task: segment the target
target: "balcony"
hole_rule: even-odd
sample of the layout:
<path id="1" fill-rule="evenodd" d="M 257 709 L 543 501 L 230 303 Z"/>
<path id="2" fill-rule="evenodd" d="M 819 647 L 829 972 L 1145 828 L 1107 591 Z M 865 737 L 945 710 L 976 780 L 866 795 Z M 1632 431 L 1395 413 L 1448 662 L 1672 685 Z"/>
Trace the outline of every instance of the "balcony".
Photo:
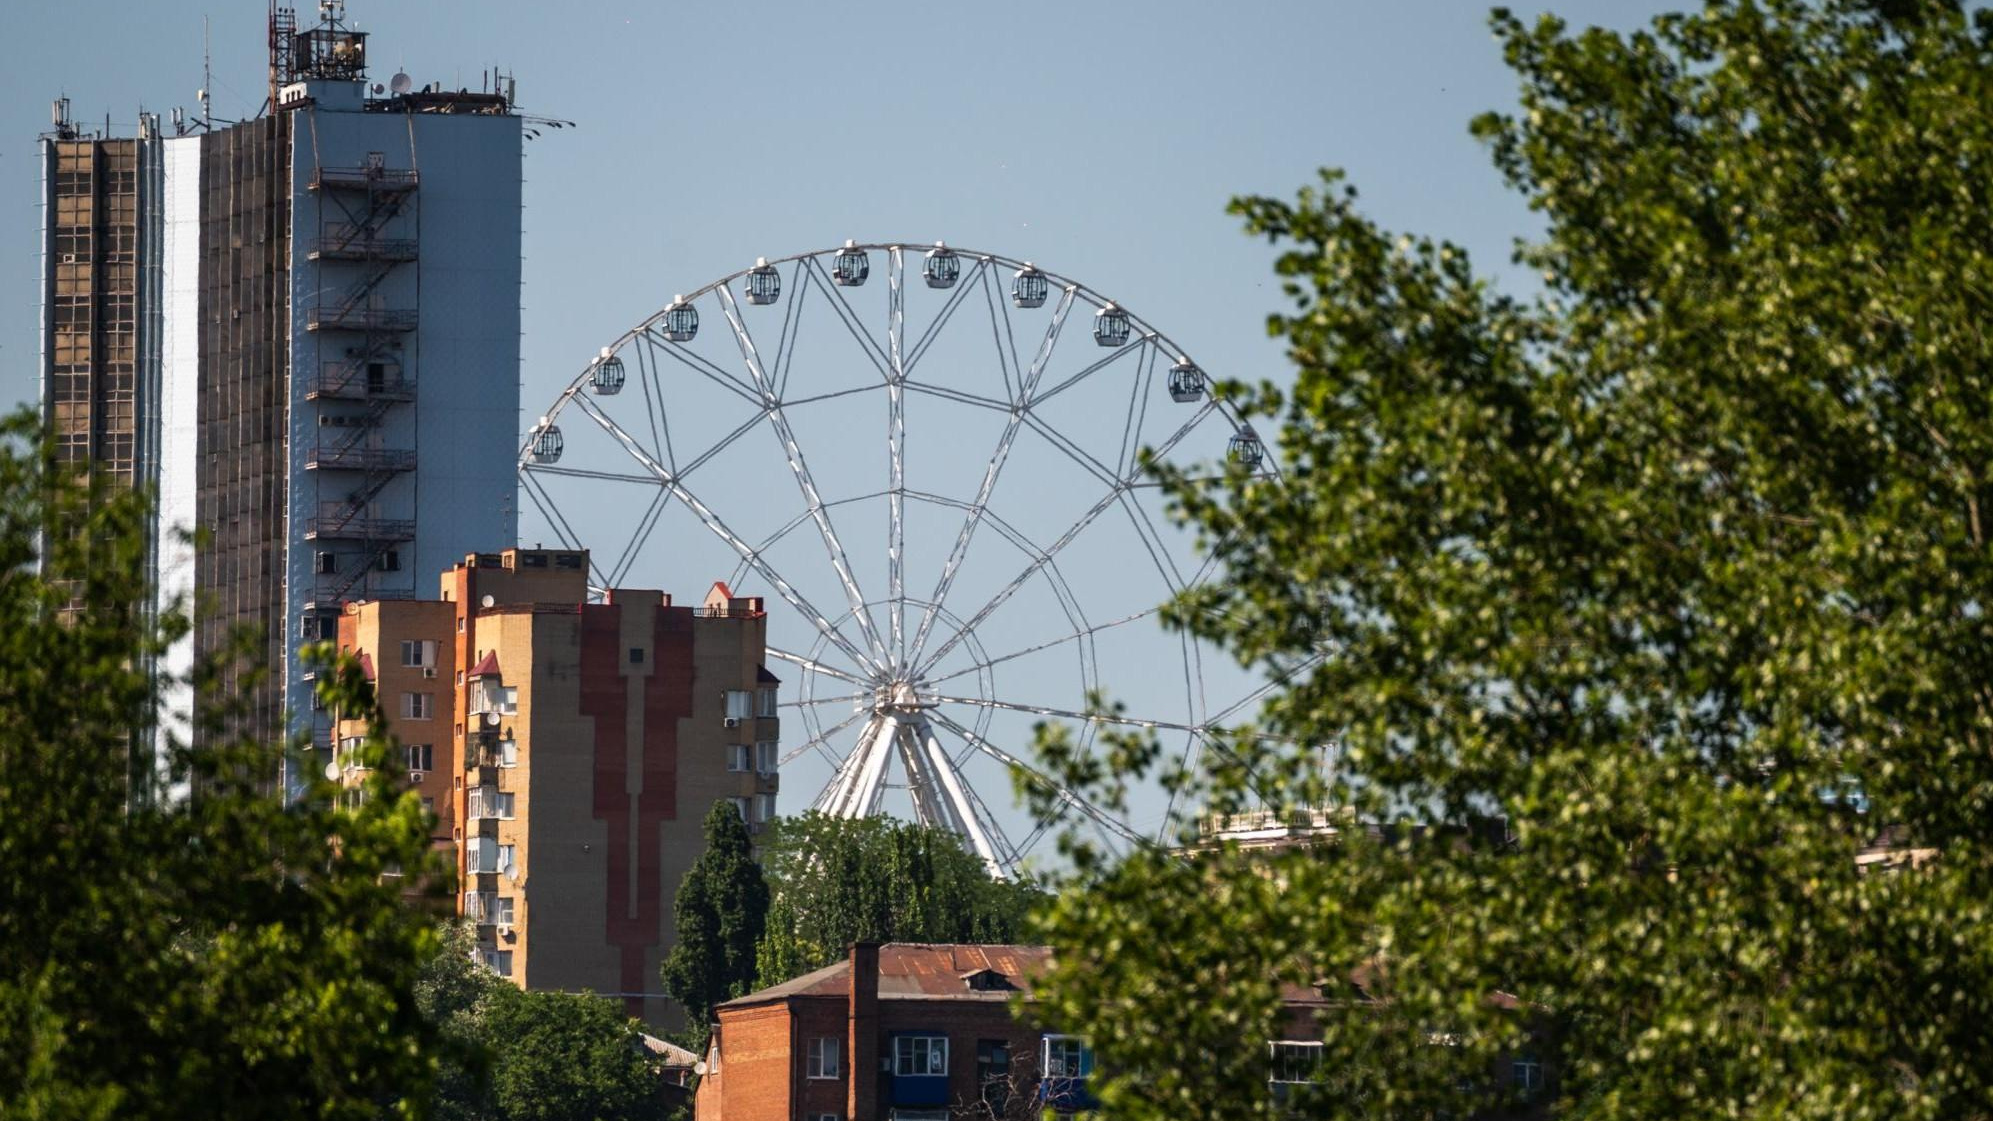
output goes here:
<path id="1" fill-rule="evenodd" d="M 314 191 L 328 188 L 347 189 L 403 191 L 415 188 L 419 183 L 418 173 L 412 169 L 390 169 L 383 167 L 356 166 L 352 167 L 321 167 L 314 170 L 308 187 Z"/>
<path id="2" fill-rule="evenodd" d="M 415 329 L 419 322 L 419 313 L 411 309 L 364 308 L 340 306 L 311 308 L 306 313 L 307 331 L 344 330 L 375 332 L 391 331 L 404 332 Z"/>
<path id="3" fill-rule="evenodd" d="M 412 401 L 416 396 L 415 382 L 401 375 L 398 366 L 390 370 L 388 363 L 353 362 L 328 364 L 306 382 L 306 397 L 312 400 L 327 399 L 361 401 L 378 400 L 399 402 Z"/>
<path id="4" fill-rule="evenodd" d="M 416 467 L 416 452 L 412 450 L 327 446 L 320 445 L 306 452 L 305 466 L 307 470 L 393 471 L 410 471 Z"/>
<path id="5" fill-rule="evenodd" d="M 367 517 L 336 506 L 330 511 L 322 511 L 319 516 L 306 519 L 304 537 L 309 540 L 409 541 L 415 537 L 416 523 L 413 519 L 394 519 Z"/>
<path id="6" fill-rule="evenodd" d="M 418 242 L 411 238 L 386 238 L 355 232 L 336 232 L 330 236 L 314 239 L 308 252 L 308 258 L 315 261 L 366 262 L 373 261 L 403 263 L 415 261 L 418 255 Z"/>

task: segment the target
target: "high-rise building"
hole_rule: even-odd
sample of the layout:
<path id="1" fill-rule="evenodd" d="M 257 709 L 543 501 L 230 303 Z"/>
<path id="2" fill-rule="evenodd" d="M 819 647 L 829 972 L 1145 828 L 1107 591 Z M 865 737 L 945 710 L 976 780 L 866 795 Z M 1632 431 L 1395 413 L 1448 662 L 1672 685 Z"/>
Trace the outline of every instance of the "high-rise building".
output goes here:
<path id="1" fill-rule="evenodd" d="M 344 602 L 413 596 L 415 572 L 440 570 L 471 550 L 515 537 L 513 450 L 517 444 L 522 129 L 509 80 L 488 73 L 479 92 L 419 86 L 405 74 L 370 84 L 367 36 L 346 24 L 343 2 L 326 0 L 317 25 L 300 31 L 291 10 L 272 9 L 270 100 L 257 118 L 233 123 L 174 115 L 170 136 L 149 116 L 132 139 L 84 134 L 58 101 L 54 130 L 44 138 L 44 411 L 66 459 L 93 464 L 158 494 L 154 573 L 162 598 L 188 597 L 199 607 L 196 635 L 162 667 L 175 677 L 245 627 L 263 636 L 257 665 L 231 667 L 220 688 L 245 706 L 239 731 L 268 738 L 308 727 L 317 745 L 330 748 L 330 721 L 312 711 L 310 683 L 296 656 L 300 644 L 333 637 Z M 185 714 L 192 699 L 180 694 L 169 708 Z"/>
<path id="2" fill-rule="evenodd" d="M 659 591 L 614 589 L 590 603 L 586 552 L 512 549 L 470 555 L 442 576 L 439 600 L 363 600 L 346 606 L 338 642 L 362 661 L 405 754 L 410 781 L 437 818 L 436 844 L 454 859 L 461 891 L 456 910 L 476 922 L 480 957 L 488 967 L 525 987 L 618 995 L 631 1013 L 658 1027 L 682 1026 L 682 1012 L 660 992 L 659 966 L 675 941 L 674 901 L 681 878 L 704 849 L 703 822 L 714 803 L 731 802 L 757 833 L 776 814 L 779 681 L 764 668 L 766 618 L 761 599 L 737 597 L 717 583 L 699 607 L 677 606 Z M 342 742 L 365 735 L 365 726 L 346 720 L 337 725 Z"/>

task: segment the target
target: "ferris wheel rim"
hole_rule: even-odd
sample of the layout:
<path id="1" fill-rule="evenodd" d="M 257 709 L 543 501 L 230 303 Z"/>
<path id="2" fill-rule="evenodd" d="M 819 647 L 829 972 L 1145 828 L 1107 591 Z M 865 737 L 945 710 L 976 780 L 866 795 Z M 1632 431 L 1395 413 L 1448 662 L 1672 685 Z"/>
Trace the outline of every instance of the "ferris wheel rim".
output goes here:
<path id="1" fill-rule="evenodd" d="M 1048 335 L 1041 343 L 1041 353 L 1033 358 L 1030 387 L 1025 387 L 1026 372 L 1016 340 L 1011 341 L 1011 361 L 1017 368 L 1018 385 L 1010 402 L 977 398 L 972 403 L 1019 412 L 1023 423 L 1038 425 L 1033 417 L 1032 406 L 1042 403 L 1128 354 L 1138 355 L 1136 362 L 1147 363 L 1139 368 L 1138 382 L 1156 376 L 1158 358 L 1182 365 L 1196 366 L 1188 351 L 1125 305 L 1094 288 L 1066 275 L 1014 257 L 955 246 L 948 246 L 950 251 L 973 269 L 963 268 L 955 282 L 942 287 L 954 287 L 959 290 L 947 297 L 944 309 L 928 327 L 920 342 L 914 343 L 912 356 L 903 359 L 901 348 L 908 339 L 907 333 L 900 330 L 896 322 L 889 336 L 892 353 L 888 359 L 878 339 L 854 320 L 847 320 L 844 325 L 853 335 L 870 344 L 869 356 L 877 366 L 879 358 L 885 358 L 898 373 L 897 381 L 884 365 L 879 367 L 886 380 L 880 384 L 868 384 L 856 388 L 797 399 L 784 399 L 788 374 L 786 366 L 777 374 L 756 367 L 761 360 L 753 351 L 752 333 L 746 328 L 742 304 L 763 302 L 751 300 L 737 301 L 734 297 L 733 284 L 759 271 L 781 266 L 794 265 L 796 282 L 792 292 L 784 294 L 794 308 L 810 286 L 823 287 L 826 296 L 837 296 L 834 306 L 842 306 L 844 315 L 855 316 L 856 312 L 839 291 L 843 285 L 820 263 L 822 259 L 856 251 L 868 253 L 883 252 L 889 254 L 891 291 L 895 316 L 904 299 L 906 254 L 926 252 L 942 243 L 904 242 L 847 243 L 843 246 L 806 251 L 775 258 L 761 258 L 755 265 L 726 275 L 678 297 L 617 337 L 612 345 L 600 348 L 598 356 L 590 359 L 557 396 L 537 425 L 533 426 L 520 450 L 517 467 L 523 491 L 527 491 L 527 480 L 534 475 L 591 474 L 587 471 L 558 467 L 550 462 L 537 460 L 534 455 L 536 437 L 542 429 L 552 425 L 571 406 L 579 408 L 583 414 L 625 444 L 625 450 L 637 458 L 650 474 L 646 476 L 607 476 L 657 486 L 660 492 L 655 501 L 661 503 L 674 498 L 678 506 L 689 507 L 705 521 L 707 529 L 735 548 L 741 558 L 736 571 L 754 571 L 784 593 L 780 597 L 808 623 L 815 623 L 817 635 L 808 658 L 813 662 L 824 657 L 827 640 L 850 662 L 850 672 L 827 674 L 862 687 L 862 678 L 868 675 L 880 680 L 897 676 L 909 681 L 919 680 L 923 686 L 927 685 L 927 675 L 936 670 L 959 643 L 979 644 L 978 626 L 1006 602 L 1007 598 L 1036 577 L 1052 582 L 1054 594 L 1064 608 L 1068 602 L 1078 605 L 1080 598 L 1074 595 L 1053 559 L 1066 542 L 1085 532 L 1104 509 L 1111 509 L 1116 502 L 1131 502 L 1122 493 L 1132 494 L 1136 485 L 1130 481 L 1136 474 L 1136 461 L 1130 457 L 1126 442 L 1130 433 L 1139 430 L 1139 424 L 1124 433 L 1124 449 L 1111 470 L 1104 462 L 1096 461 L 1097 474 L 1104 478 L 1111 474 L 1117 484 L 1096 506 L 1085 514 L 1049 547 L 1031 543 L 1025 535 L 1008 527 L 1001 516 L 989 506 L 987 493 L 979 495 L 974 504 L 965 504 L 961 500 L 910 490 L 906 487 L 895 449 L 894 486 L 887 491 L 854 496 L 827 502 L 811 492 L 814 485 L 807 477 L 806 468 L 800 467 L 793 458 L 791 466 L 798 470 L 797 480 L 803 487 L 810 506 L 806 513 L 795 518 L 766 542 L 753 547 L 736 535 L 717 515 L 707 519 L 702 504 L 684 484 L 684 479 L 705 462 L 753 430 L 768 424 L 784 441 L 793 442 L 793 434 L 788 432 L 783 410 L 802 406 L 832 397 L 886 390 L 895 411 L 903 407 L 903 399 L 909 391 L 934 391 L 940 396 L 961 399 L 976 396 L 952 389 L 944 393 L 936 386 L 929 386 L 913 379 L 909 374 L 924 348 L 942 329 L 950 312 L 964 298 L 979 277 L 995 305 L 1013 302 L 994 292 L 1003 283 L 999 276 L 1002 269 L 1031 270 L 1043 277 L 1052 291 L 1058 293 L 1058 303 L 1051 311 L 1053 322 Z M 897 550 L 893 550 L 891 593 L 884 597 L 865 597 L 853 582 L 832 529 L 820 519 L 819 528 L 824 537 L 824 544 L 833 551 L 832 563 L 846 583 L 846 591 L 856 597 L 850 609 L 839 615 L 829 615 L 816 609 L 798 593 L 792 597 L 779 575 L 766 565 L 766 552 L 775 540 L 797 529 L 813 516 L 822 514 L 841 504 L 875 500 L 889 495 L 896 504 L 910 499 L 931 501 L 971 512 L 973 521 L 965 524 L 958 547 L 966 549 L 973 525 L 988 524 L 994 532 L 1016 543 L 1022 537 L 1027 543 L 1019 546 L 1028 555 L 1036 554 L 1042 559 L 1030 565 L 974 616 L 966 620 L 952 615 L 946 619 L 948 633 L 943 644 L 930 654 L 926 651 L 925 642 L 930 626 L 947 595 L 950 565 L 945 568 L 932 603 L 908 595 L 901 582 Z M 679 468 L 675 452 L 670 452 L 668 431 L 666 438 L 667 448 L 656 454 L 665 454 L 671 464 L 669 468 L 644 453 L 641 447 L 609 415 L 605 402 L 597 401 L 589 391 L 599 366 L 613 356 L 620 356 L 643 341 L 672 354 L 688 365 L 694 364 L 685 356 L 696 354 L 680 339 L 668 337 L 657 329 L 668 313 L 681 306 L 693 304 L 709 297 L 717 301 L 742 349 L 742 360 L 753 383 L 737 374 L 731 375 L 733 392 L 756 404 L 756 410 L 720 441 L 703 450 L 689 467 Z M 1154 732 L 1165 730 L 1185 735 L 1184 750 L 1186 757 L 1216 743 L 1215 737 L 1222 729 L 1210 718 L 1213 707 L 1201 694 L 1203 686 L 1201 662 L 1194 661 L 1203 654 L 1186 652 L 1184 666 L 1187 688 L 1194 673 L 1197 677 L 1196 693 L 1188 701 L 1190 719 L 1181 722 L 1109 717 L 1068 707 L 1049 706 L 997 701 L 988 692 L 988 683 L 981 679 L 999 663 L 1067 642 L 1076 642 L 1076 648 L 1084 651 L 1081 657 L 1081 680 L 1090 686 L 1098 680 L 1098 666 L 1089 664 L 1095 661 L 1092 646 L 1094 635 L 1160 611 L 1160 607 L 1096 625 L 1086 618 L 1084 606 L 1075 606 L 1080 615 L 1076 619 L 1068 612 L 1068 620 L 1076 628 L 1073 633 L 1021 651 L 993 657 L 978 647 L 969 658 L 970 669 L 956 671 L 932 683 L 937 686 L 942 682 L 973 672 L 978 676 L 978 696 L 965 696 L 937 694 L 932 697 L 934 710 L 929 720 L 924 713 L 918 734 L 938 742 L 943 732 L 965 745 L 955 753 L 956 763 L 971 755 L 987 756 L 1008 767 L 1014 775 L 1023 775 L 1027 783 L 1049 790 L 1058 800 L 1105 830 L 1133 843 L 1154 843 L 1162 841 L 1162 830 L 1167 828 L 1175 810 L 1175 798 L 1164 812 L 1165 819 L 1154 837 L 1144 837 L 1126 823 L 1114 819 L 1118 816 L 1104 811 L 1079 794 L 1063 788 L 1057 781 L 990 741 L 986 735 L 992 713 L 999 710 L 1057 718 L 1078 723 L 1077 733 L 1082 750 L 1091 750 L 1094 735 L 1100 728 L 1115 726 L 1132 727 Z M 1072 309 L 1082 304 L 1100 310 L 1112 308 L 1126 318 L 1129 330 L 1125 337 L 1114 343 L 1101 342 L 1112 351 L 1076 374 L 1062 375 L 1062 380 L 1040 395 L 1037 391 L 1037 378 L 1046 372 L 1046 364 L 1063 320 Z M 905 620 L 899 610 L 888 615 L 894 629 L 893 644 L 901 653 L 901 660 L 895 663 L 882 647 L 880 638 L 871 632 L 869 609 L 876 604 L 895 604 L 934 608 L 924 615 L 912 654 L 908 656 L 899 629 Z M 1215 412 L 1235 436 L 1241 433 L 1251 434 L 1250 426 L 1220 392 L 1218 385 L 1201 379 L 1199 394 L 1203 399 L 1198 408 L 1162 447 L 1167 451 Z M 1020 848 L 996 820 L 972 788 L 967 793 L 966 805 L 973 802 L 973 808 L 964 808 L 964 816 L 975 818 L 992 830 L 1002 853 L 1004 868 L 1015 867 L 1050 826 L 1050 818 L 1035 821 L 1029 837 Z M 839 768 L 832 781 L 814 800 L 819 806 L 833 797 L 836 785 L 842 781 L 843 769 L 861 754 L 875 750 L 874 738 L 882 736 L 903 736 L 904 729 L 875 729 L 885 708 L 875 708 L 873 717 L 859 734 L 859 741 L 840 759 L 832 758 Z M 813 707 L 802 710 L 810 739 L 793 750 L 783 761 L 814 746 L 821 753 L 825 751 L 824 741 L 848 728 L 866 713 L 861 708 L 846 719 L 827 729 L 816 720 Z M 655 520 L 639 528 L 624 556 L 619 559 L 616 576 L 605 576 L 603 586 L 613 586 L 638 555 L 640 540 L 647 538 Z M 1164 583 L 1173 593 L 1202 582 L 1202 574 L 1209 569 L 1209 561 L 1199 566 L 1191 580 L 1184 581 L 1180 572 L 1173 577 L 1155 557 L 1152 548 L 1151 556 Z M 853 619 L 866 633 L 854 642 L 841 629 L 842 620 Z M 1275 479 L 1279 477 L 1278 464 L 1271 462 L 1261 465 L 1254 461 L 1254 473 Z M 945 754 L 940 747 L 932 747 L 935 766 L 947 772 Z M 1007 434 L 996 455 L 996 467 L 1000 470 L 1002 456 L 1007 454 L 1011 435 Z M 901 760 L 909 769 L 909 784 L 914 781 L 911 755 L 905 755 Z M 720 373 L 722 382 L 730 376 L 709 361 L 701 358 L 714 373 Z M 854 696 L 824 699 L 823 704 L 858 699 Z M 776 366 L 783 366 L 780 350 L 783 343 L 777 340 Z M 1050 441 L 1057 434 L 1052 431 L 1040 430 L 1039 435 Z M 571 535 L 571 527 L 564 527 L 564 523 L 555 530 L 565 536 Z M 1135 532 L 1145 546 L 1150 544 L 1138 525 Z M 1020 304 L 1020 309 L 1033 310 L 1045 304 Z M 1079 460 L 1072 450 L 1061 448 L 1070 459 Z M 771 642 L 770 654 L 779 658 L 783 657 Z M 542 513 L 554 521 L 546 506 L 541 506 Z M 894 514 L 895 532 L 898 532 L 899 514 Z M 639 363 L 647 350 L 637 349 Z M 1009 389 L 1009 371 L 1005 370 L 1006 388 Z M 828 605 L 838 597 L 834 595 L 824 602 Z M 1002 309 L 1007 319 L 1010 310 L 1007 306 Z M 1176 397 L 1180 403 L 1190 399 L 1185 397 Z M 757 391 L 761 394 L 759 401 L 752 395 Z M 916 815 L 923 816 L 917 804 Z M 876 792 L 865 796 L 876 799 Z M 783 329 L 786 336 L 788 329 L 785 321 Z M 992 868 L 998 867 L 996 861 L 992 859 Z M 890 770 L 890 760 L 883 765 Z M 956 716 L 973 719 L 957 720 Z M 660 360 L 653 354 L 653 363 Z"/>

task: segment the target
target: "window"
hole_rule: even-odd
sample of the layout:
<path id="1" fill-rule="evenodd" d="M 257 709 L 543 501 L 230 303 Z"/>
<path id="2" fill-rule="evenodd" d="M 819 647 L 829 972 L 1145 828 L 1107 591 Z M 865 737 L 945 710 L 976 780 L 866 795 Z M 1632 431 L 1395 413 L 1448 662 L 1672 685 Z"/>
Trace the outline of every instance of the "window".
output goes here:
<path id="1" fill-rule="evenodd" d="M 1322 1059 L 1323 1046 L 1320 1042 L 1272 1041 L 1269 1045 L 1271 1064 L 1269 1082 L 1278 1085 L 1311 1084 L 1319 1081 L 1319 1072 Z"/>
<path id="2" fill-rule="evenodd" d="M 404 640 L 400 643 L 401 651 L 401 665 L 405 667 L 416 667 L 428 668 L 436 666 L 438 645 L 434 640 Z"/>
<path id="3" fill-rule="evenodd" d="M 893 1072 L 897 1077 L 943 1076 L 947 1074 L 948 1058 L 948 1038 L 940 1035 L 920 1035 L 916 1036 L 899 1036 L 894 1039 Z"/>
<path id="4" fill-rule="evenodd" d="M 778 713 L 778 702 L 777 689 L 770 687 L 765 687 L 759 690 L 759 700 L 758 715 L 762 717 L 776 717 Z"/>
<path id="5" fill-rule="evenodd" d="M 335 574 L 338 569 L 337 563 L 338 559 L 335 553 L 327 551 L 321 551 L 316 554 L 315 563 L 315 571 L 319 574 Z"/>
<path id="6" fill-rule="evenodd" d="M 377 570 L 387 572 L 396 572 L 401 570 L 399 550 L 390 549 L 382 553 L 375 564 Z"/>
<path id="7" fill-rule="evenodd" d="M 506 715 L 513 715 L 517 714 L 518 694 L 518 686 L 508 686 L 503 689 L 501 699 L 502 707 L 500 711 Z"/>
<path id="8" fill-rule="evenodd" d="M 433 714 L 433 693 L 403 693 L 400 714 L 403 719 L 420 720 L 432 719 Z"/>
<path id="9" fill-rule="evenodd" d="M 1538 1057 L 1532 1054 L 1525 1054 L 1515 1058 L 1511 1064 L 1511 1079 L 1513 1088 L 1526 1095 L 1541 1091 L 1544 1086 L 1544 1075 L 1542 1063 Z"/>
<path id="10" fill-rule="evenodd" d="M 406 769 L 411 772 L 426 772 L 434 769 L 433 744 L 408 744 L 404 745 Z"/>
<path id="11" fill-rule="evenodd" d="M 516 767 L 518 762 L 518 749 L 516 740 L 509 738 L 498 741 L 500 767 Z"/>
<path id="12" fill-rule="evenodd" d="M 515 907 L 515 901 L 514 897 L 494 896 L 492 900 L 492 906 L 489 912 L 494 923 L 501 927 L 510 927 L 514 925 Z"/>
<path id="13" fill-rule="evenodd" d="M 730 725 L 736 725 L 752 716 L 753 695 L 747 690 L 727 690 L 724 694 L 725 718 Z"/>
<path id="14" fill-rule="evenodd" d="M 485 967 L 502 976 L 510 977 L 512 971 L 513 951 L 497 949 L 480 949 L 480 960 Z"/>
<path id="15" fill-rule="evenodd" d="M 1010 1096 L 1010 1047 L 1006 1040 L 978 1040 L 977 1049 L 977 1084 L 980 1100 L 988 1105 L 992 1114 L 999 1117 L 1005 1114 Z"/>
<path id="16" fill-rule="evenodd" d="M 1074 1079 L 1086 1077 L 1092 1070 L 1092 1054 L 1082 1037 L 1050 1034 L 1044 1040 L 1043 1070 L 1046 1078 Z"/>
<path id="17" fill-rule="evenodd" d="M 777 796 L 773 793 L 760 793 L 755 796 L 753 821 L 757 823 L 764 823 L 776 818 L 776 800 Z"/>
<path id="18" fill-rule="evenodd" d="M 632 664 L 642 664 L 645 659 L 645 653 L 643 649 L 639 647 L 634 647 L 629 649 L 629 662 Z"/>
<path id="19" fill-rule="evenodd" d="M 750 800 L 743 796 L 738 796 L 727 799 L 739 814 L 743 822 L 750 820 Z"/>
<path id="20" fill-rule="evenodd" d="M 572 553 L 562 553 L 553 555 L 555 568 L 577 570 L 582 567 L 582 558 L 580 554 Z"/>
<path id="21" fill-rule="evenodd" d="M 468 853 L 471 873 L 506 873 L 512 871 L 514 866 L 514 846 L 509 844 L 500 845 L 493 838 L 476 838 Z"/>
<path id="22" fill-rule="evenodd" d="M 809 1115 L 811 1121 L 842 1121 L 841 1115 L 836 1113 L 816 1113 Z"/>
<path id="23" fill-rule="evenodd" d="M 500 791 L 494 786 L 484 785 L 469 788 L 467 803 L 467 817 L 474 820 L 493 819 L 510 819 L 514 817 L 514 793 Z"/>
<path id="24" fill-rule="evenodd" d="M 755 745 L 756 769 L 760 774 L 769 775 L 777 773 L 779 762 L 779 750 L 777 741 L 760 741 Z"/>
<path id="25" fill-rule="evenodd" d="M 731 772 L 747 772 L 750 768 L 750 749 L 748 745 L 742 744 L 730 744 L 726 746 L 727 756 L 727 769 Z"/>
<path id="26" fill-rule="evenodd" d="M 517 557 L 519 567 L 526 568 L 539 568 L 543 569 L 548 567 L 548 559 L 546 555 L 541 553 L 520 553 Z"/>
<path id="27" fill-rule="evenodd" d="M 807 1045 L 806 1076 L 811 1079 L 834 1079 L 840 1076 L 840 1040 L 836 1037 L 816 1037 L 809 1040 Z"/>

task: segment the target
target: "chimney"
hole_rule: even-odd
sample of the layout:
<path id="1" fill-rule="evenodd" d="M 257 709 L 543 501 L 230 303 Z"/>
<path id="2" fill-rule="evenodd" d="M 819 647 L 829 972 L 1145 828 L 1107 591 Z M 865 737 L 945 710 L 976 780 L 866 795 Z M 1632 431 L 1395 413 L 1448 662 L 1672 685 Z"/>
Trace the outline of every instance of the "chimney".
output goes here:
<path id="1" fill-rule="evenodd" d="M 879 1057 L 877 1051 L 879 1035 L 878 1003 L 879 943 L 857 942 L 850 949 L 849 1033 L 847 1052 L 850 1057 L 850 1073 L 846 1117 L 851 1121 L 872 1121 L 878 1114 L 878 1093 Z"/>

